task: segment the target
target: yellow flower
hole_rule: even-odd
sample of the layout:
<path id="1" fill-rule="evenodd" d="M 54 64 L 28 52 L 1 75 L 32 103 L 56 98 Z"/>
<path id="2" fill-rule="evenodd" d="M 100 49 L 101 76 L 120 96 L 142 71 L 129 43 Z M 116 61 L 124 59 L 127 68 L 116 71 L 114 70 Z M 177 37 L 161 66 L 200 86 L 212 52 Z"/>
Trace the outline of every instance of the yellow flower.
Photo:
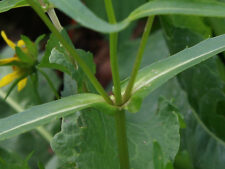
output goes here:
<path id="1" fill-rule="evenodd" d="M 0 88 L 5 86 L 9 84 L 15 80 L 22 78 L 18 83 L 17 85 L 18 87 L 18 91 L 20 91 L 26 86 L 27 82 L 27 77 L 23 78 L 25 74 L 25 70 L 24 69 L 17 66 L 13 66 L 13 72 L 7 75 L 0 80 Z M 8 45 L 10 47 L 11 47 L 14 51 L 16 47 L 19 47 L 24 50 L 26 49 L 25 46 L 25 44 L 23 40 L 19 40 L 16 44 L 9 39 L 8 38 L 3 30 L 2 32 L 1 30 L 1 35 L 2 37 Z M 4 59 L 0 59 L 0 66 L 8 64 L 16 61 L 19 62 L 20 60 L 16 54 L 11 58 Z"/>

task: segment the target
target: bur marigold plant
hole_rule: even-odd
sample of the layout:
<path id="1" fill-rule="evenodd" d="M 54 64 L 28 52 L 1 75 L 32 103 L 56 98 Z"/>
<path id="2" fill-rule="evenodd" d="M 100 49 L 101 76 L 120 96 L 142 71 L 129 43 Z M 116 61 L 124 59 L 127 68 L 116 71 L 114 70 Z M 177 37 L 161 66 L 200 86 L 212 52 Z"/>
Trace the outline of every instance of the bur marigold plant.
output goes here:
<path id="1" fill-rule="evenodd" d="M 8 39 L 3 30 L 1 34 L 6 43 L 15 51 L 15 55 L 10 58 L 0 60 L 0 66 L 11 66 L 13 72 L 0 79 L 0 88 L 14 82 L 11 88 L 17 85 L 20 92 L 26 85 L 29 96 L 20 97 L 17 102 L 13 100 L 14 94 L 8 102 L 18 113 L 0 119 L 0 141 L 9 139 L 13 137 L 35 129 L 45 140 L 29 140 L 34 146 L 27 146 L 27 140 L 22 143 L 20 139 L 14 139 L 12 144 L 15 152 L 24 148 L 17 148 L 22 144 L 26 150 L 31 147 L 34 154 L 32 168 L 73 169 L 194 169 L 224 169 L 225 163 L 225 137 L 224 132 L 225 126 L 224 109 L 225 97 L 224 93 L 225 85 L 225 61 L 224 57 L 225 45 L 225 3 L 220 0 L 215 1 L 203 0 L 199 1 L 187 0 L 101 0 L 97 1 L 89 0 L 1 0 L 0 5 L 0 12 L 4 12 L 12 8 L 25 6 L 32 8 L 50 30 L 42 56 L 38 57 L 37 41 L 33 42 L 23 35 L 17 44 Z M 67 33 L 68 29 L 81 29 L 82 26 L 104 35 L 101 40 L 109 40 L 109 47 L 105 48 L 105 43 L 96 43 L 105 50 L 96 50 L 96 59 L 91 52 L 78 49 L 74 45 L 70 37 L 78 36 L 72 39 L 80 39 L 80 31 L 71 31 L 69 37 Z M 95 72 L 102 78 L 100 65 L 105 65 L 109 70 L 104 72 L 112 72 L 112 83 L 105 89 L 96 77 Z M 78 27 L 67 25 L 64 29 L 53 8 L 56 8 L 78 23 Z M 5 142 L 0 142 L 0 168 L 16 168 L 6 166 L 4 160 L 9 157 L 1 154 L 1 145 L 4 150 Z M 37 78 L 40 72 L 48 83 L 51 91 L 42 83 L 41 78 L 33 80 L 33 75 Z M 52 79 L 54 72 L 48 69 L 54 69 L 61 72 L 59 79 Z M 25 105 L 28 109 L 18 108 L 22 105 L 22 98 L 33 102 Z M 27 82 L 27 77 L 38 84 L 29 89 Z M 142 36 L 136 40 L 130 40 L 135 35 L 142 29 Z M 85 43 L 100 42 L 91 40 L 85 34 Z M 40 154 L 44 141 L 49 142 Z M 139 24 L 138 20 L 146 21 L 145 25 Z M 0 97 L 7 95 L 0 89 Z M 110 64 L 106 66 L 108 53 Z M 138 31 L 131 32 L 135 25 Z M 51 72 L 51 76 L 48 76 L 47 71 Z M 63 85 L 57 86 L 57 81 Z M 48 150 L 51 146 L 51 156 Z M 101 52 L 108 49 L 110 52 Z M 96 66 L 94 61 L 100 64 Z M 31 97 L 30 93 L 36 95 Z"/>

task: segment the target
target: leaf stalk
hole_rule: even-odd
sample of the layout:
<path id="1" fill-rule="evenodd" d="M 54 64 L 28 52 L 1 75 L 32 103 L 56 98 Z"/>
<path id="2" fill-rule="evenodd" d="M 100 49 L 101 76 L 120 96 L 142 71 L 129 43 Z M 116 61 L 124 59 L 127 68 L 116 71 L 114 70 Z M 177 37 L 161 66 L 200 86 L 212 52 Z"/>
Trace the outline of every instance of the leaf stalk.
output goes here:
<path id="1" fill-rule="evenodd" d="M 143 55 L 147 42 L 149 35 L 151 31 L 152 25 L 154 20 L 154 16 L 149 16 L 146 24 L 145 28 L 140 45 L 138 51 L 135 61 L 132 71 L 131 76 L 123 97 L 123 102 L 126 102 L 130 97 L 132 93 L 133 85 L 134 87 L 135 82 L 138 72 L 138 71 L 140 67 Z"/>

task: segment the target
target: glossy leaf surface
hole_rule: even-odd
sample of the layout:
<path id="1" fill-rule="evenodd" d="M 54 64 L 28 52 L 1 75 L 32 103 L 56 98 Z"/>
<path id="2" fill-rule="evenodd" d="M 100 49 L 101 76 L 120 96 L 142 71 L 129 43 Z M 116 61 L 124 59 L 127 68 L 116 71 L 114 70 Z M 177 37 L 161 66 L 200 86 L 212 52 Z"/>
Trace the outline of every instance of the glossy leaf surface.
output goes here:
<path id="1" fill-rule="evenodd" d="M 87 110 L 89 111 L 83 111 L 67 117 L 63 121 L 62 131 L 56 135 L 52 143 L 53 149 L 61 160 L 68 164 L 78 165 L 80 169 L 92 168 L 95 169 L 101 168 L 108 169 L 117 169 L 119 164 L 117 155 L 116 134 L 114 128 L 114 121 L 113 117 L 92 109 Z M 153 169 L 153 150 L 152 145 L 154 140 L 157 140 L 161 145 L 164 157 L 166 161 L 174 158 L 179 146 L 179 123 L 176 114 L 176 110 L 171 104 L 166 101 L 162 101 L 158 103 L 157 93 L 155 99 L 151 99 L 153 95 L 146 100 L 142 109 L 139 113 L 135 114 L 127 113 L 127 129 L 129 150 L 132 168 L 140 168 Z M 150 110 L 148 106 L 149 104 L 154 105 Z"/>
<path id="2" fill-rule="evenodd" d="M 149 66 L 147 66 L 139 72 L 133 91 L 133 94 L 131 98 L 131 104 L 132 108 L 129 108 L 129 101 L 128 104 L 128 109 L 133 112 L 137 111 L 140 105 L 138 105 L 135 108 L 132 104 L 132 98 L 134 102 L 142 103 L 138 100 L 142 99 L 165 82 L 179 73 L 215 55 L 225 50 L 225 35 L 224 35 L 213 38 L 210 38 L 194 46 L 195 47 L 188 48 L 168 58 L 156 62 Z M 126 84 L 126 80 L 123 84 L 123 91 L 125 90 Z"/>
<path id="3" fill-rule="evenodd" d="M 170 14 L 191 15 L 205 16 L 214 17 L 225 17 L 225 4 L 216 2 L 212 3 L 213 2 L 196 2 L 180 1 L 176 0 L 167 2 L 168 1 L 154 1 L 146 3 L 138 8 L 131 12 L 129 16 L 122 21 L 117 24 L 110 24 L 96 15 L 90 10 L 79 0 L 50 0 L 56 7 L 78 22 L 82 25 L 91 29 L 101 32 L 109 33 L 110 32 L 115 32 L 120 31 L 127 27 L 132 21 L 148 16 L 153 15 L 166 15 Z"/>
<path id="4" fill-rule="evenodd" d="M 0 140 L 6 139 L 32 129 L 50 122 L 54 119 L 60 118 L 73 112 L 76 111 L 89 107 L 94 106 L 100 106 L 104 107 L 104 106 L 109 108 L 102 98 L 103 97 L 93 94 L 77 94 L 79 95 L 72 96 L 56 101 L 44 104 L 39 106 L 35 106 L 21 113 L 16 114 L 8 117 L 6 118 L 0 119 Z"/>

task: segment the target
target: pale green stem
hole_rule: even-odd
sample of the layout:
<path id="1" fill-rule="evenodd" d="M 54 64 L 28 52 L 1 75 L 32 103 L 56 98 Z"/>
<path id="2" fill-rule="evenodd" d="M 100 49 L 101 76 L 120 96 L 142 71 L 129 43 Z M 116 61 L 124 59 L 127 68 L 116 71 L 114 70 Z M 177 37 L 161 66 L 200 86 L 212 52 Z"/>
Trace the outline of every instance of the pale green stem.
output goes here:
<path id="1" fill-rule="evenodd" d="M 10 97 L 8 97 L 6 101 L 7 104 L 11 107 L 18 113 L 20 113 L 24 111 L 24 108 L 22 107 Z M 39 127 L 35 129 L 39 132 L 39 133 L 46 141 L 50 143 L 50 142 L 53 138 L 53 136 L 46 130 L 42 127 Z M 0 91 L 0 96 L 1 98 L 5 98 L 6 94 L 6 93 L 1 90 Z"/>
<path id="2" fill-rule="evenodd" d="M 150 16 L 147 21 L 144 32 L 142 38 L 137 55 L 131 75 L 129 82 L 124 95 L 123 98 L 123 102 L 126 102 L 130 97 L 132 93 L 133 85 L 134 87 L 135 82 L 141 63 L 144 51 L 146 46 L 150 31 L 151 31 L 152 25 L 154 20 L 154 16 Z"/>
<path id="3" fill-rule="evenodd" d="M 118 41 L 118 34 L 117 32 L 115 33 L 110 33 L 110 61 L 112 73 L 113 82 L 114 86 L 114 93 L 115 97 L 116 105 L 121 105 L 122 103 L 121 87 L 120 84 L 119 70 L 118 61 L 117 51 Z M 113 24 L 117 23 L 116 22 L 116 18 L 114 12 L 113 6 L 111 0 L 105 0 L 105 6 L 108 17 L 109 22 Z"/>
<path id="4" fill-rule="evenodd" d="M 56 14 L 54 8 L 50 9 L 47 11 L 47 12 L 52 22 L 55 26 L 58 31 L 60 32 L 64 29 L 63 28 L 60 23 Z"/>

